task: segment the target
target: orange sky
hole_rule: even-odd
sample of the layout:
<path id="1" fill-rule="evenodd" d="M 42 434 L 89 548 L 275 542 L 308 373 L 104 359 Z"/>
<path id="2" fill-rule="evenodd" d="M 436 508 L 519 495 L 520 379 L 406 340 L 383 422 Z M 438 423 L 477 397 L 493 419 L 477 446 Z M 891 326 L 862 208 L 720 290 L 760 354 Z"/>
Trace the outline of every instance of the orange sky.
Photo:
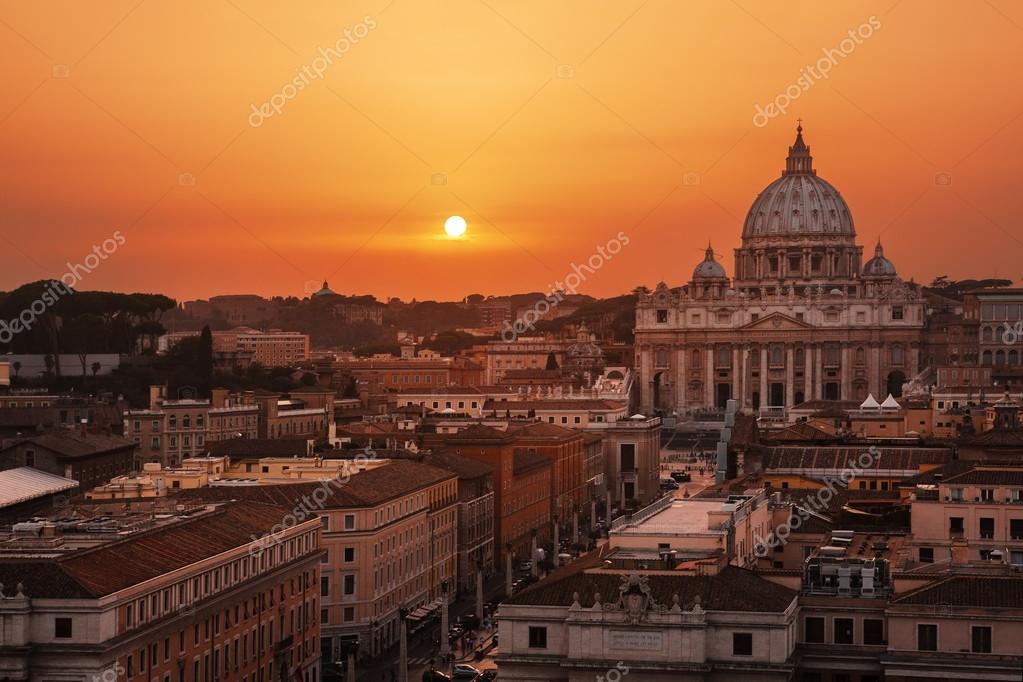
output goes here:
<path id="1" fill-rule="evenodd" d="M 799 116 L 819 174 L 843 191 L 868 254 L 879 232 L 901 275 L 928 282 L 933 276 L 1023 278 L 1023 235 L 1018 218 L 1023 138 L 1022 44 L 1023 6 L 1006 0 L 947 2 L 916 0 L 855 3 L 649 0 L 415 0 L 281 3 L 269 0 L 4 2 L 0 3 L 0 289 L 59 274 L 119 229 L 127 242 L 82 281 L 80 288 L 157 291 L 183 299 L 230 293 L 297 295 L 326 277 L 339 293 L 425 299 L 545 289 L 623 230 L 631 243 L 579 288 L 582 293 L 613 295 L 643 284 L 684 284 L 709 237 L 730 271 L 743 216 L 759 190 L 779 174 Z M 763 128 L 752 124 L 756 105 L 765 105 L 873 15 L 880 26 Z M 355 27 L 361 37 L 258 127 L 249 126 L 250 114 Z M 469 220 L 467 239 L 442 238 L 442 220 L 453 213 Z"/>

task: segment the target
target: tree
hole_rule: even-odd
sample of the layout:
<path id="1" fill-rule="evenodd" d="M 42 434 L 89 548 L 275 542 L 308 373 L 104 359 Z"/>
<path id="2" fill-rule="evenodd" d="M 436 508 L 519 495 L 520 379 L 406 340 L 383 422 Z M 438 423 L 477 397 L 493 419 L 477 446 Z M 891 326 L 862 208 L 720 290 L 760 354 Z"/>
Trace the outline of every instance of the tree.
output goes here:
<path id="1" fill-rule="evenodd" d="M 558 370 L 559 368 L 556 358 L 555 353 L 549 353 L 546 363 L 545 370 Z"/>
<path id="2" fill-rule="evenodd" d="M 102 367 L 100 362 L 97 361 L 92 363 L 91 368 L 92 373 L 94 380 Z"/>
<path id="3" fill-rule="evenodd" d="M 12 364 L 12 370 L 13 368 L 15 378 L 17 378 L 22 367 L 21 361 L 14 361 Z"/>

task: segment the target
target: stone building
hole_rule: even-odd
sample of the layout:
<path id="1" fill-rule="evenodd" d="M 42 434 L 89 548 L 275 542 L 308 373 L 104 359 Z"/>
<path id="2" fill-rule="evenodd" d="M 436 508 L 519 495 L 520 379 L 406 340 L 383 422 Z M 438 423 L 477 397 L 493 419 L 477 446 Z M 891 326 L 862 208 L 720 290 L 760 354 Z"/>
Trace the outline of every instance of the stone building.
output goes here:
<path id="1" fill-rule="evenodd" d="M 682 415 L 723 409 L 728 399 L 737 398 L 740 409 L 781 412 L 807 400 L 863 400 L 868 394 L 901 396 L 902 384 L 919 373 L 921 335 L 924 324 L 924 305 L 919 285 L 902 280 L 878 241 L 873 257 L 863 264 L 850 209 L 838 190 L 817 175 L 800 126 L 781 175 L 761 192 L 747 213 L 731 279 L 709 246 L 687 286 L 671 288 L 662 281 L 653 292 L 641 294 L 637 302 L 635 340 L 641 411 Z"/>

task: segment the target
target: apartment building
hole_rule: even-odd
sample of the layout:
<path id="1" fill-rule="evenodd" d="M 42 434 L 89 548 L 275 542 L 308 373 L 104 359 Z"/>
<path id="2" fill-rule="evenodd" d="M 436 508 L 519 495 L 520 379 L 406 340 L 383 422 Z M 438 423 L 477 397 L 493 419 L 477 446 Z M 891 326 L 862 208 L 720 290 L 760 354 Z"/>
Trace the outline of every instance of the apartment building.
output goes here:
<path id="1" fill-rule="evenodd" d="M 73 480 L 78 481 L 82 491 L 106 482 L 113 477 L 127 474 L 132 471 L 136 457 L 136 444 L 130 440 L 114 435 L 89 433 L 83 429 L 59 428 L 30 438 L 16 439 L 0 450 L 0 470 L 28 467 Z"/>
<path id="2" fill-rule="evenodd" d="M 105 508 L 97 521 L 88 518 L 98 510 L 80 509 L 77 523 L 68 523 L 69 510 L 62 510 L 61 523 L 41 522 L 15 524 L 0 553 L 0 677 L 19 680 L 80 680 L 113 679 L 134 682 L 154 680 L 196 682 L 204 679 L 319 681 L 318 585 L 321 557 L 319 519 L 310 519 L 285 528 L 279 524 L 289 509 L 258 503 L 241 503 L 140 509 L 137 518 L 125 517 L 118 507 Z M 266 551 L 251 553 L 252 537 L 277 528 L 261 545 Z"/>
<path id="3" fill-rule="evenodd" d="M 1023 465 L 959 464 L 933 472 L 913 489 L 911 520 L 913 557 L 919 564 L 962 564 L 997 561 L 1023 567 Z"/>
<path id="4" fill-rule="evenodd" d="M 268 367 L 288 367 L 309 359 L 310 347 L 309 335 L 297 332 L 274 329 L 263 331 L 247 327 L 237 327 L 230 330 L 212 332 L 213 349 L 216 354 L 243 354 L 248 361 L 257 362 Z M 164 353 L 183 339 L 199 336 L 200 332 L 195 331 L 168 333 L 160 338 L 159 349 Z"/>
<path id="5" fill-rule="evenodd" d="M 557 516 L 561 524 L 569 523 L 573 516 L 590 503 L 590 492 L 584 457 L 584 432 L 543 422 L 537 422 L 509 429 L 516 439 L 516 447 L 531 453 L 537 453 L 549 459 L 551 463 L 552 487 L 552 514 Z"/>

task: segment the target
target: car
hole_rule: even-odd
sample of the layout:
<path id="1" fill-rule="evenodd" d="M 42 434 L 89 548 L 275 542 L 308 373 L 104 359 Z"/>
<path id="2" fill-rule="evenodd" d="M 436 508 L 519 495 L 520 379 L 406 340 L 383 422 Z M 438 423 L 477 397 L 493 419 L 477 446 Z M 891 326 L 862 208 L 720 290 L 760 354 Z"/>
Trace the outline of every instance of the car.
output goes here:
<path id="1" fill-rule="evenodd" d="M 422 676 L 423 682 L 449 682 L 453 679 L 448 675 L 439 671 L 434 670 L 430 671 L 425 671 Z"/>
<path id="2" fill-rule="evenodd" d="M 678 490 L 680 486 L 673 478 L 666 478 L 660 480 L 660 486 L 662 490 Z"/>
<path id="3" fill-rule="evenodd" d="M 491 682 L 498 678 L 498 671 L 495 667 L 481 672 L 477 679 L 477 682 Z"/>
<path id="4" fill-rule="evenodd" d="M 691 475 L 686 472 L 682 471 L 671 471 L 671 478 L 678 483 L 684 483 L 691 482 Z"/>
<path id="5" fill-rule="evenodd" d="M 452 679 L 474 680 L 479 676 L 480 672 L 478 669 L 468 664 L 456 664 L 452 670 Z"/>
<path id="6" fill-rule="evenodd" d="M 531 574 L 533 569 L 532 562 L 527 561 L 520 564 L 519 569 L 520 574 Z"/>
<path id="7" fill-rule="evenodd" d="M 474 612 L 467 612 L 459 617 L 459 624 L 468 630 L 478 630 L 480 625 L 480 620 Z"/>

